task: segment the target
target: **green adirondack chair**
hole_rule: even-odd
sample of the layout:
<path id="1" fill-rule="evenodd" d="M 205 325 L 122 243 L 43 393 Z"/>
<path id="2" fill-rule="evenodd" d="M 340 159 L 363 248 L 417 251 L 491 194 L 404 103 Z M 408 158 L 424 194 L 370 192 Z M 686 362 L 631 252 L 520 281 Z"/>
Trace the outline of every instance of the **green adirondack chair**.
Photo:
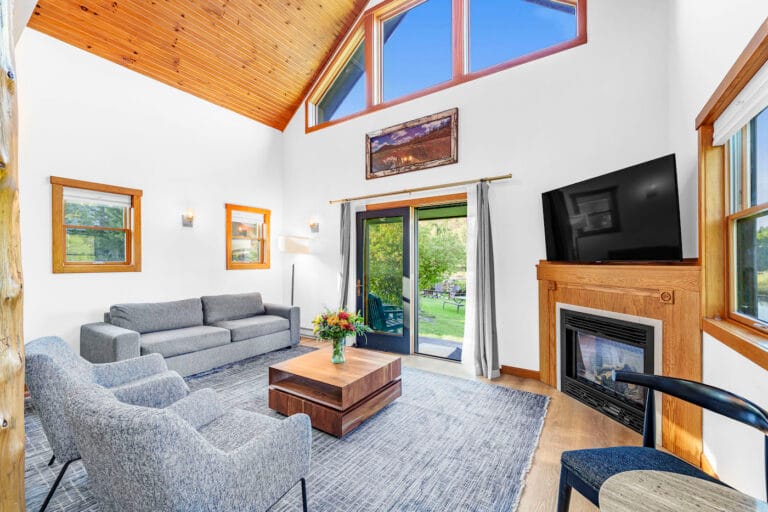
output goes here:
<path id="1" fill-rule="evenodd" d="M 398 332 L 402 330 L 403 326 L 403 309 L 390 305 L 385 305 L 380 297 L 372 293 L 368 293 L 368 319 L 369 325 L 374 331 L 385 332 Z"/>

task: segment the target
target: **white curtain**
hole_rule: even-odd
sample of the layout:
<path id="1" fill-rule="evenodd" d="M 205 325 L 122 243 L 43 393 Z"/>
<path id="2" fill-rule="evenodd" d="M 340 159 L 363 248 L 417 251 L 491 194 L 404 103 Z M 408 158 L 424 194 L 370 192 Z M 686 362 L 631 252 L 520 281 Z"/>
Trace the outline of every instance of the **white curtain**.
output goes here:
<path id="1" fill-rule="evenodd" d="M 476 300 L 476 262 L 477 230 L 477 194 L 476 187 L 474 184 L 467 187 L 467 247 L 466 253 L 467 254 L 465 320 L 464 338 L 462 349 L 462 365 L 467 373 L 475 376 L 475 350 Z"/>
<path id="2" fill-rule="evenodd" d="M 499 377 L 498 344 L 496 329 L 493 248 L 490 224 L 490 208 L 488 200 L 488 182 L 481 182 L 468 188 L 467 207 L 467 294 L 464 341 L 462 352 L 462 365 L 473 375 L 482 375 L 491 379 Z"/>
<path id="3" fill-rule="evenodd" d="M 477 237 L 475 271 L 475 336 L 474 340 L 475 348 L 475 373 L 492 379 L 500 376 L 498 341 L 496 321 L 495 286 L 495 276 L 489 193 L 489 182 L 481 182 L 476 185 L 477 193 L 477 214 L 476 229 Z"/>
<path id="4" fill-rule="evenodd" d="M 340 249 L 341 265 L 339 274 L 340 286 L 340 292 L 339 307 L 346 309 L 347 307 L 349 292 L 350 266 L 350 258 L 352 229 L 351 218 L 351 203 L 345 202 L 340 205 Z"/>

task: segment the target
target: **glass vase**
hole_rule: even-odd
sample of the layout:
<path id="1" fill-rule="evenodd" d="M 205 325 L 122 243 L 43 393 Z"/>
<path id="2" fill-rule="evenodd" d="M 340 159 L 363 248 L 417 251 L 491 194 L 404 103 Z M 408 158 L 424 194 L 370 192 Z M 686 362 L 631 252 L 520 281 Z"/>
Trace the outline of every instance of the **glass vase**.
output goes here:
<path id="1" fill-rule="evenodd" d="M 345 339 L 339 340 L 333 340 L 333 348 L 331 362 L 336 364 L 345 362 Z"/>

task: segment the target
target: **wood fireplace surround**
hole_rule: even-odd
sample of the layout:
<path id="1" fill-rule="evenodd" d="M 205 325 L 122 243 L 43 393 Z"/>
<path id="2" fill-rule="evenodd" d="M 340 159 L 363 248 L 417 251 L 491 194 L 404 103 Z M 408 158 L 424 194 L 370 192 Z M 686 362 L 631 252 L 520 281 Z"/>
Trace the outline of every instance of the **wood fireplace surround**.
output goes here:
<path id="1" fill-rule="evenodd" d="M 557 387 L 557 304 L 566 304 L 662 320 L 662 374 L 701 382 L 702 372 L 702 342 L 700 325 L 701 313 L 700 303 L 701 267 L 696 259 L 673 264 L 579 264 L 541 261 L 537 267 L 539 292 L 540 379 L 553 387 Z M 702 412 L 700 408 L 664 395 L 662 402 L 662 447 L 696 465 L 702 464 Z"/>

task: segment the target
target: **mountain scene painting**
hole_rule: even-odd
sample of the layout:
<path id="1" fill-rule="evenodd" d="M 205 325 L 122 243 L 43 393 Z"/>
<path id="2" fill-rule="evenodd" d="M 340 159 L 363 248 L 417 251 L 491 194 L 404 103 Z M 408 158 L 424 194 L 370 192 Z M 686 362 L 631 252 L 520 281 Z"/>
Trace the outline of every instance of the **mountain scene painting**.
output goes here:
<path id="1" fill-rule="evenodd" d="M 447 111 L 384 129 L 366 136 L 367 167 L 366 178 L 369 179 L 445 165 L 457 162 L 457 132 L 458 108 Z"/>

